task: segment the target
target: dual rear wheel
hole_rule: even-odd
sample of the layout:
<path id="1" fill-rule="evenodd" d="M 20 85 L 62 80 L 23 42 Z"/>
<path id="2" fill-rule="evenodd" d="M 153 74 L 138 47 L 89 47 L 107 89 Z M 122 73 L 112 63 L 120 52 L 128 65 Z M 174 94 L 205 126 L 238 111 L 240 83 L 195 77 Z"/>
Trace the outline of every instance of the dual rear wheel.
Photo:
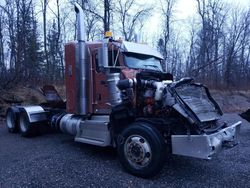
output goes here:
<path id="1" fill-rule="evenodd" d="M 6 115 L 6 124 L 9 132 L 12 133 L 17 133 L 19 130 L 18 122 L 19 120 L 19 112 L 18 108 L 14 107 L 12 107 L 8 109 Z"/>
<path id="2" fill-rule="evenodd" d="M 6 124 L 9 132 L 12 133 L 16 133 L 20 131 L 20 134 L 25 137 L 29 137 L 34 135 L 35 131 L 35 129 L 29 121 L 27 114 L 20 112 L 18 108 L 16 107 L 11 107 L 7 110 L 6 117 Z"/>

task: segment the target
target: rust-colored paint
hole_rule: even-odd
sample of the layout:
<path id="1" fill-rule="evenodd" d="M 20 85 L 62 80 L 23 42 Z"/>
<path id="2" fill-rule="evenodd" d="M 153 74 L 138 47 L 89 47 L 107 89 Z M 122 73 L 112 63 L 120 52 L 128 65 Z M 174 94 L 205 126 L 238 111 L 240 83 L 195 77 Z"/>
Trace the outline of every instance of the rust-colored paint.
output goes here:
<path id="1" fill-rule="evenodd" d="M 68 113 L 76 113 L 77 111 L 76 91 L 76 43 L 74 42 L 70 42 L 72 43 L 67 43 L 65 46 L 65 73 L 66 91 L 66 101 L 67 99 L 66 108 Z"/>
<path id="2" fill-rule="evenodd" d="M 91 55 L 91 59 L 90 57 L 91 63 L 91 73 L 92 77 L 91 82 L 92 80 L 92 85 L 91 89 L 93 89 L 92 96 L 92 113 L 99 114 L 105 114 L 109 112 L 111 108 L 108 104 L 109 96 L 107 84 L 107 77 L 103 71 L 98 70 L 97 60 L 98 58 L 98 48 L 100 48 L 102 44 L 100 43 L 90 43 L 88 46 L 89 55 Z"/>
<path id="3" fill-rule="evenodd" d="M 136 75 L 139 71 L 140 70 L 128 69 L 130 68 L 126 68 L 122 70 L 121 74 L 121 78 L 124 79 L 131 79 L 136 77 Z"/>
<path id="4" fill-rule="evenodd" d="M 106 75 L 102 72 L 98 72 L 97 70 L 96 61 L 96 57 L 98 57 L 98 48 L 102 47 L 102 42 L 88 42 L 86 46 L 87 46 L 87 50 L 86 55 L 87 53 L 88 71 L 88 81 L 87 85 L 88 89 L 88 100 L 89 98 L 88 105 L 88 112 L 91 114 L 96 114 L 106 112 L 109 108 L 109 106 L 105 105 L 107 96 L 108 98 L 108 89 L 99 84 L 100 83 L 106 80 Z M 101 94 L 101 100 L 99 100 L 99 94 Z"/>
<path id="5" fill-rule="evenodd" d="M 109 100 L 109 95 L 107 81 L 107 77 L 103 71 L 98 70 L 97 63 L 96 61 L 98 56 L 98 48 L 102 47 L 102 42 L 86 42 L 86 48 L 87 70 L 87 99 L 88 99 L 87 104 L 87 114 L 106 114 L 110 112 L 111 106 L 108 104 Z M 66 88 L 67 110 L 68 113 L 77 113 L 77 107 L 78 105 L 76 89 L 77 85 L 76 64 L 76 50 L 77 42 L 72 42 L 65 45 L 65 70 Z M 122 55 L 120 53 L 119 60 L 122 66 L 123 64 L 123 60 Z M 111 49 L 111 46 L 108 47 Z"/>

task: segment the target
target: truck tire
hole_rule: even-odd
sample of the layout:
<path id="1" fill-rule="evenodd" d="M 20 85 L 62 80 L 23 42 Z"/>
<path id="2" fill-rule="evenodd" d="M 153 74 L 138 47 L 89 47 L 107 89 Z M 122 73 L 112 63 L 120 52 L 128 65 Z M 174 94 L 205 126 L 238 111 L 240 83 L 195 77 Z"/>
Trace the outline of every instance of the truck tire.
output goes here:
<path id="1" fill-rule="evenodd" d="M 12 133 L 17 133 L 18 131 L 19 113 L 20 113 L 18 108 L 16 107 L 11 107 L 9 108 L 8 109 L 6 115 L 6 125 L 8 129 L 9 132 Z"/>
<path id="2" fill-rule="evenodd" d="M 19 127 L 21 135 L 21 136 L 26 137 L 30 137 L 34 136 L 35 132 L 35 128 L 33 124 L 31 123 L 30 122 L 27 116 L 27 114 L 23 113 L 20 114 L 19 123 Z"/>
<path id="3" fill-rule="evenodd" d="M 147 178 L 151 177 L 155 175 L 163 168 L 165 160 L 166 154 L 166 145 L 164 141 L 163 137 L 157 129 L 150 125 L 145 123 L 137 122 L 125 128 L 122 132 L 118 137 L 117 142 L 117 146 L 119 159 L 121 163 L 125 170 L 132 174 L 143 178 Z"/>

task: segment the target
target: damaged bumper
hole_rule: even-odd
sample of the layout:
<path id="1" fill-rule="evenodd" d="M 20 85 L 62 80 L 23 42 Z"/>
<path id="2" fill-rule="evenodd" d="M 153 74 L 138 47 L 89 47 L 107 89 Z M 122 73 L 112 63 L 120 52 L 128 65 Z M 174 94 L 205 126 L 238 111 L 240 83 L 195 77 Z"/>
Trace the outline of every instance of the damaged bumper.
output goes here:
<path id="1" fill-rule="evenodd" d="M 220 151 L 222 150 L 222 148 L 230 145 L 231 147 L 235 145 L 239 131 L 240 131 L 241 121 L 238 122 L 217 132 L 209 135 L 203 134 L 205 135 L 173 135 L 171 136 L 172 144 L 172 153 L 174 154 L 193 157 L 198 158 L 205 159 L 209 159 Z"/>

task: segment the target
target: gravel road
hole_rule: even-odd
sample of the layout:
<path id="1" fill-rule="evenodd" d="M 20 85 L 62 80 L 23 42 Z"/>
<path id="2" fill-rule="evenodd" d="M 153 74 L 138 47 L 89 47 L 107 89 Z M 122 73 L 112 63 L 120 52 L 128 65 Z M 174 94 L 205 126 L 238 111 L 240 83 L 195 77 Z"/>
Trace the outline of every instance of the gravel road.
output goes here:
<path id="1" fill-rule="evenodd" d="M 250 123 L 248 123 L 235 114 L 224 114 L 225 120 L 230 121 L 240 120 L 243 122 L 239 139 L 239 145 L 231 149 L 225 150 L 218 156 L 209 161 L 185 157 L 170 155 L 163 169 L 160 174 L 151 179 L 144 179 L 135 177 L 123 171 L 117 157 L 115 149 L 110 148 L 101 148 L 74 142 L 71 136 L 60 134 L 44 134 L 30 139 L 21 137 L 17 134 L 9 134 L 5 126 L 4 120 L 0 120 L 0 188 L 21 187 L 190 187 L 250 187 Z"/>

